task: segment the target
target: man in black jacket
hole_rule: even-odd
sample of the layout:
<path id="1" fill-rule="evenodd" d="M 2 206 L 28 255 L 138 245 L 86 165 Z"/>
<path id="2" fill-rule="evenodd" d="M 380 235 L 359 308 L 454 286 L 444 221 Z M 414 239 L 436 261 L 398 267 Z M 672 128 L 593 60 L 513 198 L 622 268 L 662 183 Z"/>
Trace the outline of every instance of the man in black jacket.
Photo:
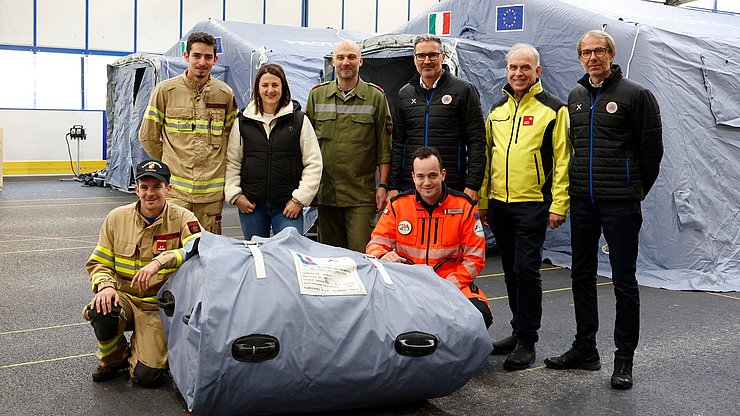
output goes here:
<path id="1" fill-rule="evenodd" d="M 414 60 L 418 74 L 400 89 L 393 118 L 394 125 L 390 174 L 390 197 L 395 196 L 398 192 L 414 188 L 411 171 L 413 163 L 412 154 L 418 147 L 436 147 L 447 164 L 446 185 L 454 189 L 465 192 L 473 201 L 477 202 L 486 165 L 484 124 L 478 91 L 473 85 L 450 74 L 449 68 L 443 64 L 445 56 L 440 38 L 430 35 L 416 36 L 414 43 Z"/>
<path id="2" fill-rule="evenodd" d="M 602 229 L 608 245 L 616 303 L 616 314 L 614 336 L 616 349 L 611 386 L 616 389 L 629 389 L 633 386 L 632 363 L 639 336 L 639 291 L 635 274 L 642 217 L 640 204 L 656 181 L 663 152 L 661 119 L 658 104 L 652 93 L 642 86 L 623 77 L 620 66 L 613 64 L 616 51 L 615 40 L 604 31 L 589 31 L 578 41 L 577 51 L 586 73 L 571 92 L 568 101 L 571 124 L 571 139 L 574 151 L 570 168 L 572 283 L 577 329 L 572 348 L 562 355 L 544 360 L 548 367 L 558 369 L 575 368 L 598 370 L 601 366 L 596 344 L 598 317 L 596 282 L 598 245 Z"/>

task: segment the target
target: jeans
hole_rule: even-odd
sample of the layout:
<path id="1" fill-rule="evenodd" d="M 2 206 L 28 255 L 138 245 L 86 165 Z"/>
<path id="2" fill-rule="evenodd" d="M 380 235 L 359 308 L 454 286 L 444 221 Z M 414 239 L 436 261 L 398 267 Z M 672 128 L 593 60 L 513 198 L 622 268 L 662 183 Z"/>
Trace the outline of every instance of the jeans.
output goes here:
<path id="1" fill-rule="evenodd" d="M 253 212 L 248 214 L 238 211 L 242 230 L 245 240 L 251 240 L 252 236 L 270 237 L 270 227 L 274 235 L 288 227 L 295 227 L 301 234 L 303 231 L 303 216 L 301 211 L 297 219 L 291 219 L 284 216 L 283 211 L 286 204 L 280 204 L 258 203 Z"/>
<path id="2" fill-rule="evenodd" d="M 506 203 L 492 199 L 489 202 L 489 223 L 494 234 L 499 250 L 504 271 L 509 305 L 512 312 L 511 324 L 515 335 L 524 341 L 537 342 L 542 313 L 542 285 L 540 271 L 542 256 L 542 247 L 545 241 L 550 202 L 528 202 Z"/>
<path id="3" fill-rule="evenodd" d="M 640 313 L 639 291 L 636 276 L 636 265 L 642 216 L 640 202 L 600 202 L 594 203 L 584 198 L 571 198 L 572 286 L 577 330 L 573 347 L 591 349 L 596 348 L 596 335 L 599 325 L 598 315 L 596 279 L 598 263 L 599 240 L 602 230 L 608 246 L 616 304 L 616 315 L 614 333 L 614 339 L 616 347 L 615 358 L 627 360 L 632 360 L 639 339 Z"/>

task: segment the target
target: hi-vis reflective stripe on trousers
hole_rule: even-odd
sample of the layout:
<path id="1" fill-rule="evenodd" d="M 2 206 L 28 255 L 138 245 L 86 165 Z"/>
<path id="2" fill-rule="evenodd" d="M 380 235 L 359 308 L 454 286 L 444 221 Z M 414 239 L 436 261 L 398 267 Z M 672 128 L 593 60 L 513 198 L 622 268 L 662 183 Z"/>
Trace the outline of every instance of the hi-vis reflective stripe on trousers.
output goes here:
<path id="1" fill-rule="evenodd" d="M 171 184 L 173 188 L 191 194 L 205 194 L 209 193 L 222 192 L 225 186 L 225 178 L 223 177 L 205 181 L 193 181 L 179 176 L 171 175 Z"/>

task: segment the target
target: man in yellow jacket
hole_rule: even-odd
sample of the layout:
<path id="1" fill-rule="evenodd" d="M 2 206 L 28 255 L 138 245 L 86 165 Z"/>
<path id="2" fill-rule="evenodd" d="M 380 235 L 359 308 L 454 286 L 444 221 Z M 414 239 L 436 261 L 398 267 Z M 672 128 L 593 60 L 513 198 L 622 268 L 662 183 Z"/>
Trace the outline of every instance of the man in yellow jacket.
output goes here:
<path id="1" fill-rule="evenodd" d="M 225 160 L 229 133 L 238 113 L 236 101 L 231 89 L 227 84 L 212 77 L 211 69 L 218 60 L 216 53 L 217 43 L 211 35 L 201 32 L 195 32 L 188 37 L 184 57 L 189 66 L 183 74 L 159 83 L 153 91 L 139 133 L 140 144 L 150 156 L 169 165 L 172 172 L 171 183 L 173 190 L 169 201 L 193 211 L 206 230 L 220 235 L 225 181 Z"/>
<path id="2" fill-rule="evenodd" d="M 194 252 L 192 248 L 201 232 L 199 223 L 192 212 L 166 202 L 166 197 L 171 190 L 169 169 L 165 164 L 153 159 L 138 164 L 136 178 L 136 193 L 139 198 L 137 202 L 113 209 L 106 217 L 100 232 L 98 244 L 86 264 L 94 294 L 93 300 L 83 309 L 83 317 L 92 323 L 98 343 L 99 350 L 96 355 L 100 362 L 91 375 L 95 382 L 110 380 L 118 375 L 120 370 L 130 367 L 131 380 L 147 388 L 158 385 L 166 375 L 167 349 L 161 320 L 155 296 L 168 277 Z M 133 331 L 130 348 L 124 334 L 125 330 Z"/>
<path id="3" fill-rule="evenodd" d="M 544 91 L 539 77 L 541 70 L 538 51 L 531 45 L 515 44 L 507 54 L 507 84 L 503 89 L 505 97 L 494 105 L 486 121 L 486 148 L 487 164 L 479 207 L 482 219 L 487 217 L 501 254 L 510 308 L 512 312 L 512 335 L 493 343 L 494 354 L 509 354 L 503 366 L 508 371 L 525 369 L 534 362 L 542 311 L 542 291 L 540 274 L 541 254 L 548 224 L 551 229 L 559 227 L 565 220 L 569 206 L 568 185 L 568 171 L 571 149 L 568 137 L 569 120 L 567 106 L 555 96 Z"/>

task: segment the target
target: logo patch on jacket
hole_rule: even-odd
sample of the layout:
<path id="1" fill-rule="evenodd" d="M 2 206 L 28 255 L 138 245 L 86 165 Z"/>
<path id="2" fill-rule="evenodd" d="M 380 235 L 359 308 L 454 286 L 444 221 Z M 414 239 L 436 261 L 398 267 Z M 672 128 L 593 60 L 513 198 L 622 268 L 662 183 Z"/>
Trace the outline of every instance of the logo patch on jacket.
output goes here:
<path id="1" fill-rule="evenodd" d="M 226 108 L 226 104 L 220 103 L 206 103 L 206 108 L 224 109 Z"/>
<path id="2" fill-rule="evenodd" d="M 156 243 L 156 250 L 159 251 L 166 251 L 167 249 L 167 244 L 166 240 L 157 240 Z"/>
<path id="3" fill-rule="evenodd" d="M 522 125 L 525 126 L 532 126 L 534 123 L 534 116 L 524 116 L 523 119 Z"/>
<path id="4" fill-rule="evenodd" d="M 447 209 L 443 210 L 443 213 L 446 214 L 450 215 L 461 214 L 464 212 L 463 208 L 449 208 L 451 209 Z"/>
<path id="5" fill-rule="evenodd" d="M 403 235 L 408 235 L 412 230 L 412 226 L 410 222 L 406 220 L 402 220 L 404 221 L 399 222 L 397 228 L 398 232 Z"/>
<path id="6" fill-rule="evenodd" d="M 166 234 L 162 235 L 158 235 L 154 236 L 154 240 L 166 240 L 177 239 L 180 237 L 180 233 L 178 232 L 176 233 Z"/>
<path id="7" fill-rule="evenodd" d="M 452 96 L 448 94 L 443 96 L 442 95 L 441 100 L 442 104 L 448 105 L 449 104 L 452 102 Z"/>
<path id="8" fill-rule="evenodd" d="M 606 111 L 611 114 L 615 113 L 618 110 L 618 106 L 616 102 L 610 101 L 612 102 L 607 103 L 606 107 Z"/>
<path id="9" fill-rule="evenodd" d="M 193 234 L 201 232 L 201 229 L 199 223 L 196 221 L 191 221 L 186 223 L 191 233 L 193 233 Z"/>
<path id="10" fill-rule="evenodd" d="M 392 119 L 391 115 L 386 115 L 385 120 L 385 126 L 386 132 L 388 135 L 392 135 L 393 131 L 393 128 Z"/>
<path id="11" fill-rule="evenodd" d="M 485 234 L 484 235 L 484 230 L 481 222 L 479 218 L 475 223 L 474 226 L 474 231 L 475 235 L 481 238 L 484 238 Z"/>

